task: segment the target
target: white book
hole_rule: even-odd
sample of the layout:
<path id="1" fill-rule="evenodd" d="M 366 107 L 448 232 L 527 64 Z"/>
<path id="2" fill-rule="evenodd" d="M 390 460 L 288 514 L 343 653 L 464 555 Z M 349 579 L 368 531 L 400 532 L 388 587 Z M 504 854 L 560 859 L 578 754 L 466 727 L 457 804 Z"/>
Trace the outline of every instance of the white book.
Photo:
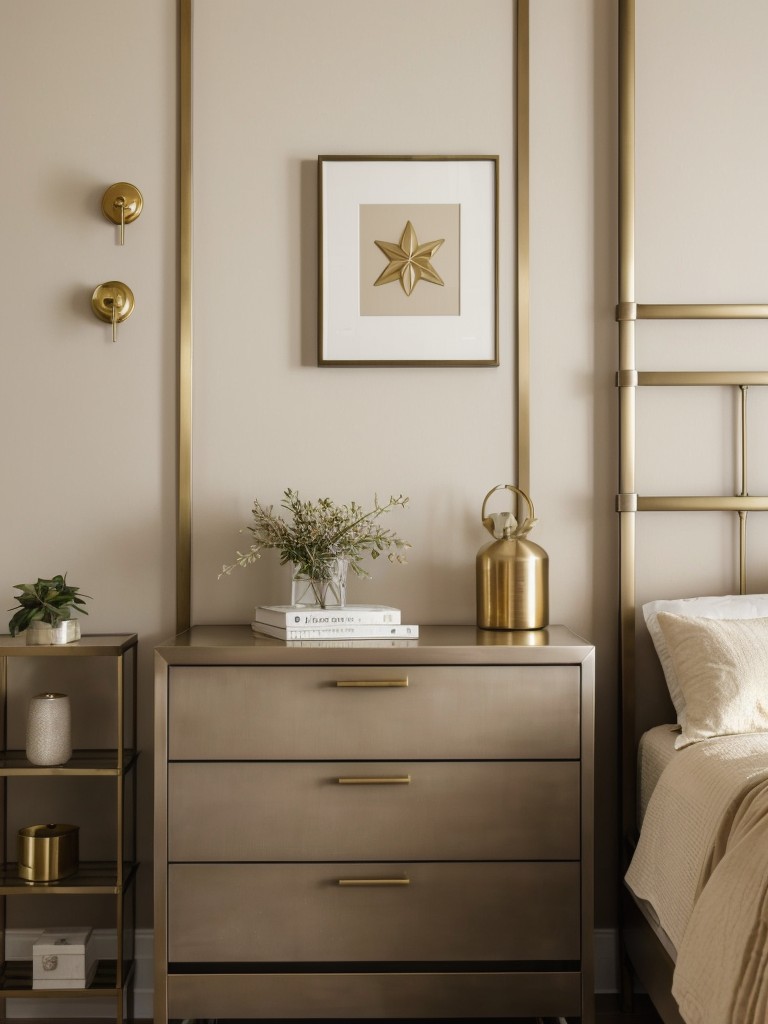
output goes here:
<path id="1" fill-rule="evenodd" d="M 326 627 L 318 629 L 310 627 L 281 627 L 255 620 L 251 624 L 253 632 L 260 633 L 288 641 L 304 640 L 365 639 L 417 639 L 419 634 L 419 627 L 415 625 L 393 624 L 352 624 Z"/>
<path id="2" fill-rule="evenodd" d="M 343 607 L 329 607 L 325 609 L 307 606 L 273 605 L 271 606 L 257 606 L 254 615 L 256 621 L 280 627 L 303 628 L 333 628 L 344 625 L 363 624 L 399 624 L 401 620 L 401 611 L 397 608 L 380 605 L 347 605 Z"/>
<path id="3" fill-rule="evenodd" d="M 418 647 L 418 638 L 410 639 L 374 639 L 366 638 L 351 639 L 327 638 L 320 639 L 285 641 L 286 647 L 313 648 L 346 648 L 357 649 L 364 647 L 380 649 L 384 647 L 401 648 Z"/>

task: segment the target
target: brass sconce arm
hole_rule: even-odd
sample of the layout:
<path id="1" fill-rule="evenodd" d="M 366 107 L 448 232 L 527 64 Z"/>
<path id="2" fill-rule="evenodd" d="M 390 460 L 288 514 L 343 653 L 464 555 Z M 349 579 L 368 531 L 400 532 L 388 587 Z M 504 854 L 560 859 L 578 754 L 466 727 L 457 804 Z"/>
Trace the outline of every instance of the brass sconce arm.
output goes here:
<path id="1" fill-rule="evenodd" d="M 124 245 L 125 229 L 125 224 L 130 223 L 140 216 L 143 205 L 143 196 L 137 187 L 127 182 L 119 182 L 112 185 L 106 190 L 102 199 L 102 210 L 106 218 L 116 224 L 120 224 L 120 245 Z"/>
<path id="2" fill-rule="evenodd" d="M 117 342 L 117 324 L 121 323 L 129 317 L 133 311 L 135 303 L 133 291 L 126 285 L 118 281 L 110 281 L 97 286 L 92 296 L 91 303 L 93 311 L 97 318 L 112 325 L 112 341 Z"/>

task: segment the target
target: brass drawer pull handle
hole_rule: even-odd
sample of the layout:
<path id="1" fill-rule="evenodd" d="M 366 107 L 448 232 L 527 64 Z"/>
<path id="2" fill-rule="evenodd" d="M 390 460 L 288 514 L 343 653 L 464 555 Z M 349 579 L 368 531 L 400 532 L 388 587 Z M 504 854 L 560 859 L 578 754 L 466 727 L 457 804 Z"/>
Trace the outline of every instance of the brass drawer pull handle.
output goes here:
<path id="1" fill-rule="evenodd" d="M 382 878 L 360 879 L 343 878 L 338 880 L 338 886 L 407 886 L 411 883 L 409 878 Z"/>
<path id="2" fill-rule="evenodd" d="M 407 678 L 392 680 L 340 680 L 336 682 L 336 687 L 376 688 L 393 687 L 408 687 L 409 683 Z"/>
<path id="3" fill-rule="evenodd" d="M 339 777 L 337 781 L 341 785 L 406 785 L 411 783 L 411 775 L 406 776 L 396 777 L 377 776 L 371 777 Z"/>

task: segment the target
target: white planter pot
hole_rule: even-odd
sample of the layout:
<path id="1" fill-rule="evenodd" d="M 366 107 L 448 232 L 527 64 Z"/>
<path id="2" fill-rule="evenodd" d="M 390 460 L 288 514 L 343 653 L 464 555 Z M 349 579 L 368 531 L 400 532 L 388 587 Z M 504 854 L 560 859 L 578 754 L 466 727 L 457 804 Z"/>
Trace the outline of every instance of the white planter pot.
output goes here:
<path id="1" fill-rule="evenodd" d="M 74 618 L 60 621 L 56 626 L 46 623 L 34 621 L 30 624 L 25 632 L 26 645 L 64 645 L 79 640 L 81 635 L 80 619 Z"/>

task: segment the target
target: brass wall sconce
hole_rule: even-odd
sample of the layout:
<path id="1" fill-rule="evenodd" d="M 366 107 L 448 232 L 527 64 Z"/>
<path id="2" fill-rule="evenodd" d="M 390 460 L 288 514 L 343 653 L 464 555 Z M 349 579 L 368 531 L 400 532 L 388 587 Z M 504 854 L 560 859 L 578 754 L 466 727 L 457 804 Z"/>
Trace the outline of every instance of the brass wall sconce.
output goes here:
<path id="1" fill-rule="evenodd" d="M 133 311 L 135 303 L 134 295 L 131 289 L 121 281 L 109 281 L 97 286 L 92 296 L 91 303 L 94 313 L 99 319 L 112 325 L 112 341 L 117 342 L 117 324 L 126 320 Z"/>
<path id="2" fill-rule="evenodd" d="M 120 245 L 124 245 L 125 224 L 130 223 L 139 217 L 143 206 L 143 196 L 137 187 L 127 182 L 119 182 L 112 185 L 105 191 L 102 201 L 102 210 L 106 218 L 116 224 L 120 224 Z"/>

